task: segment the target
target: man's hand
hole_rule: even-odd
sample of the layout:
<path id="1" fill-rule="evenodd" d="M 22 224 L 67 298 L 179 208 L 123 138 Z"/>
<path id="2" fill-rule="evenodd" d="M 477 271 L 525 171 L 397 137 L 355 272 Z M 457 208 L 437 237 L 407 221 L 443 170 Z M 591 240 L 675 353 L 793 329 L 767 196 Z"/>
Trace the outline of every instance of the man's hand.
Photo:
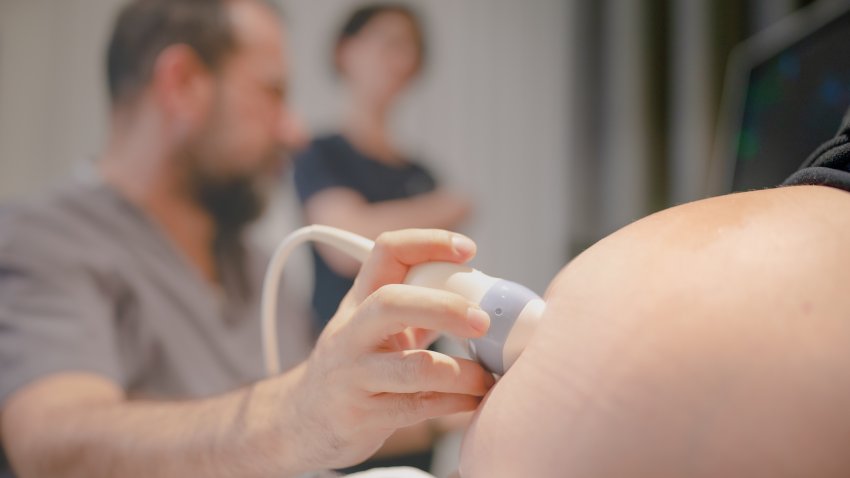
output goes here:
<path id="1" fill-rule="evenodd" d="M 322 467 L 339 467 L 353 464 L 370 456 L 396 429 L 430 418 L 474 409 L 494 382 L 493 377 L 475 362 L 425 350 L 441 331 L 464 337 L 480 337 L 489 328 L 489 317 L 475 305 L 457 294 L 401 284 L 411 266 L 430 261 L 467 262 L 475 253 L 475 244 L 466 237 L 440 230 L 405 230 L 381 235 L 350 291 L 320 338 L 293 393 L 293 420 L 301 437 L 299 455 L 307 463 Z"/>

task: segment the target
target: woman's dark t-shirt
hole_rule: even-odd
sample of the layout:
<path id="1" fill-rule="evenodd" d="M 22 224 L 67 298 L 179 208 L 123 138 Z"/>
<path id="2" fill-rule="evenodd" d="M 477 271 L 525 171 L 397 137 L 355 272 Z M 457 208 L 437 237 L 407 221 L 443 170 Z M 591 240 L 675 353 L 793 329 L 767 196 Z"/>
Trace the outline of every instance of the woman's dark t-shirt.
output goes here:
<path id="1" fill-rule="evenodd" d="M 351 143 L 339 134 L 316 138 L 306 150 L 296 156 L 294 166 L 294 181 L 302 207 L 315 194 L 326 189 L 339 187 L 351 189 L 363 196 L 367 202 L 372 203 L 408 198 L 432 191 L 436 188 L 436 181 L 430 172 L 416 162 L 409 162 L 402 166 L 391 166 L 369 157 L 356 150 Z M 315 281 L 312 304 L 316 317 L 316 329 L 320 331 L 333 315 L 342 299 L 353 284 L 353 278 L 340 276 L 333 271 L 313 247 L 312 252 L 314 265 Z"/>

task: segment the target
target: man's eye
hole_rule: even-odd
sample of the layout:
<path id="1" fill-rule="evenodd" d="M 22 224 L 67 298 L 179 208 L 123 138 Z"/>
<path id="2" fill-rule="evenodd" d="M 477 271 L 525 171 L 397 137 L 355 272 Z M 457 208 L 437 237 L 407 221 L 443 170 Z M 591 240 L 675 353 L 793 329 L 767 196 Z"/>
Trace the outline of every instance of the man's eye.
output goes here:
<path id="1" fill-rule="evenodd" d="M 283 88 L 278 86 L 272 86 L 267 89 L 269 93 L 277 99 L 281 99 L 282 100 L 285 96 L 285 92 Z"/>

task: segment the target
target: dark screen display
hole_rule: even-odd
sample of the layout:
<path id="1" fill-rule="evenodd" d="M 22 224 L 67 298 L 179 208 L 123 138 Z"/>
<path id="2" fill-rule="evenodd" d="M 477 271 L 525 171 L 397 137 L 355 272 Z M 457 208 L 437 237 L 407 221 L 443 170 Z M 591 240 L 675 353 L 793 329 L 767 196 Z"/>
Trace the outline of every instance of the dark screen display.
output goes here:
<path id="1" fill-rule="evenodd" d="M 759 65 L 750 72 L 740 134 L 738 139 L 736 164 L 732 190 L 741 191 L 776 186 L 796 170 L 812 151 L 835 134 L 845 111 L 850 103 L 850 14 L 846 13 L 821 29 Z"/>

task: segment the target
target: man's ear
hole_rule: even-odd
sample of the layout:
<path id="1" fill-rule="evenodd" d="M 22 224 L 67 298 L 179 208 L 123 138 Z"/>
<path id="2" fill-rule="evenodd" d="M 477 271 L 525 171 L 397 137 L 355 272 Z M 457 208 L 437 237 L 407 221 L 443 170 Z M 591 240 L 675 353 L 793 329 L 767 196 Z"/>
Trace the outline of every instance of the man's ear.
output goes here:
<path id="1" fill-rule="evenodd" d="M 345 73 L 348 68 L 351 46 L 351 39 L 345 39 L 334 47 L 333 56 L 335 73 L 340 77 L 345 76 Z"/>
<path id="2" fill-rule="evenodd" d="M 214 74 L 203 62 L 194 49 L 186 45 L 176 44 L 165 48 L 157 57 L 152 72 L 151 85 L 156 101 L 171 119 L 193 128 L 204 120 L 208 115 L 213 104 L 214 86 Z"/>

